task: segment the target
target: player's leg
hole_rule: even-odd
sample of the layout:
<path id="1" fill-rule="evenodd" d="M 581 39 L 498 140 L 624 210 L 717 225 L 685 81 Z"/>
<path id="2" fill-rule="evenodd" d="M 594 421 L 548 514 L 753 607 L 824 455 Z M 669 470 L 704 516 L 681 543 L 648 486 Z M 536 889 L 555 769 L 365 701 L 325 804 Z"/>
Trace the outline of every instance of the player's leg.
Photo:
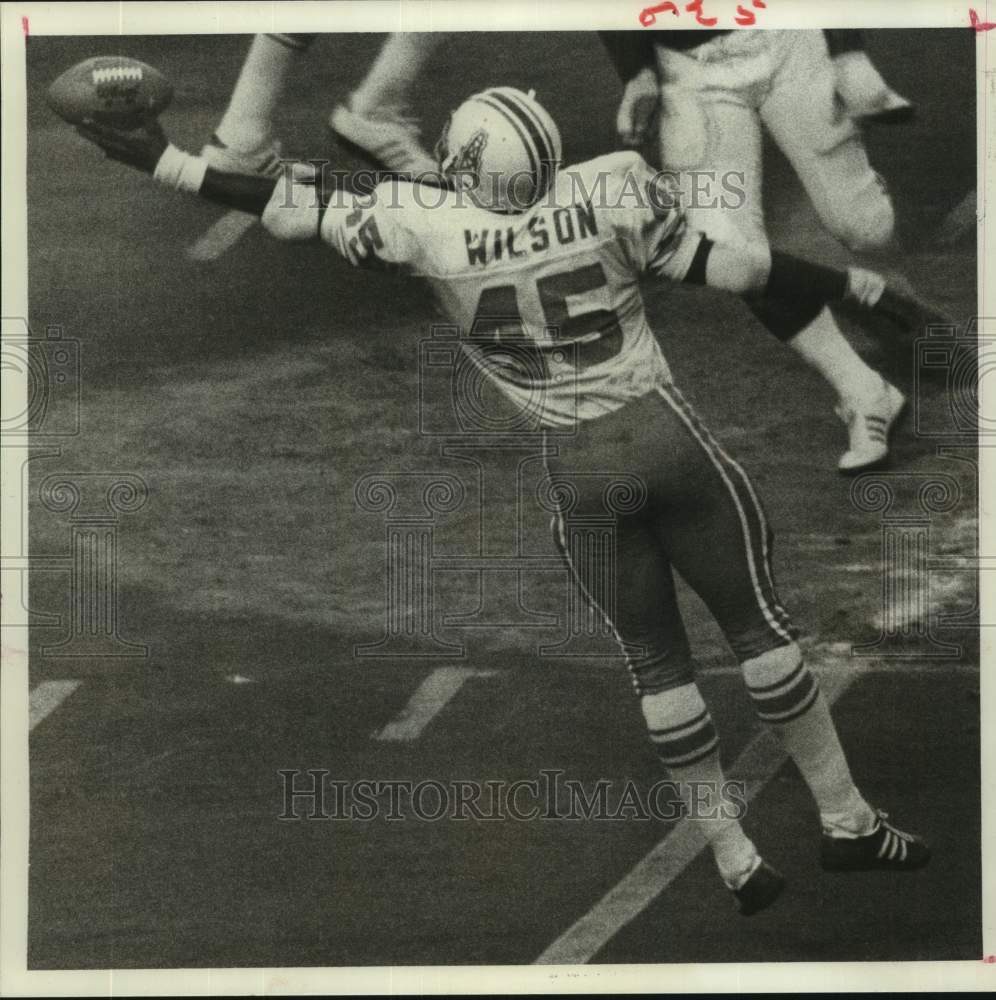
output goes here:
<path id="1" fill-rule="evenodd" d="M 417 121 L 409 110 L 411 91 L 425 64 L 443 41 L 449 36 L 445 33 L 396 32 L 389 34 L 364 79 L 343 104 L 338 105 L 331 114 L 330 125 L 340 138 L 389 170 L 416 174 L 435 171 L 437 165 L 422 145 Z"/>
<path id="2" fill-rule="evenodd" d="M 879 466 L 888 456 L 890 435 L 906 404 L 905 395 L 864 362 L 844 336 L 830 309 L 820 302 L 776 300 L 760 296 L 746 297 L 750 309 L 773 335 L 782 340 L 822 375 L 839 396 L 835 411 L 848 429 L 848 448 L 838 459 L 838 471 L 850 475 Z"/>
<path id="3" fill-rule="evenodd" d="M 916 110 L 915 105 L 892 89 L 883 78 L 868 56 L 862 31 L 855 29 L 825 29 L 824 33 L 833 63 L 837 93 L 850 117 L 862 120 L 891 124 L 906 122 L 914 117 Z"/>
<path id="4" fill-rule="evenodd" d="M 815 677 L 808 670 L 797 645 L 777 647 L 745 660 L 741 665 L 747 689 L 759 718 L 772 729 L 804 778 L 819 808 L 822 829 L 821 858 L 823 867 L 831 872 L 875 869 L 914 870 L 928 864 L 931 850 L 923 840 L 889 823 L 886 814 L 869 806 L 855 786 L 828 704 Z"/>
<path id="5" fill-rule="evenodd" d="M 310 34 L 261 34 L 254 36 L 225 113 L 215 132 L 200 154 L 213 169 L 228 173 L 253 174 L 271 178 L 279 177 L 282 169 L 280 141 L 274 135 L 274 116 L 294 64 L 317 36 Z M 189 258 L 199 261 L 213 261 L 228 252 L 255 224 L 255 218 L 247 213 L 232 210 L 217 219 L 186 251 Z"/>
<path id="6" fill-rule="evenodd" d="M 548 457 L 547 466 L 560 495 L 573 501 L 554 518 L 554 539 L 585 599 L 608 618 L 623 651 L 655 751 L 682 792 L 683 801 L 691 803 L 691 787 L 708 788 L 714 792 L 716 810 L 704 815 L 689 811 L 710 846 L 721 878 L 736 896 L 742 912 L 749 914 L 768 906 L 782 890 L 784 880 L 764 864 L 738 821 L 731 801 L 721 810 L 719 800 L 725 796 L 726 780 L 719 761 L 719 737 L 695 681 L 690 647 L 678 607 L 670 565 L 655 535 L 655 478 L 668 474 L 666 433 L 653 400 L 628 404 L 623 410 L 582 425 L 576 440 L 558 444 L 559 455 Z M 628 476 L 623 488 L 633 496 L 632 475 L 644 481 L 645 502 L 618 514 L 612 532 L 613 546 L 593 553 L 584 550 L 585 523 L 590 526 L 593 517 L 605 524 L 605 504 L 613 474 Z"/>
<path id="7" fill-rule="evenodd" d="M 880 466 L 888 456 L 891 432 L 906 408 L 906 396 L 863 361 L 843 335 L 830 309 L 824 306 L 813 320 L 807 324 L 789 341 L 790 345 L 836 389 L 840 400 L 834 410 L 848 429 L 849 446 L 838 461 L 838 470 L 848 476 Z"/>
<path id="8" fill-rule="evenodd" d="M 662 163 L 682 178 L 682 191 L 689 223 L 714 239 L 740 242 L 753 247 L 767 243 L 762 202 L 762 152 L 760 120 L 756 104 L 771 74 L 770 41 L 759 36 L 740 43 L 757 45 L 757 52 L 699 59 L 658 46 L 657 54 L 662 83 L 660 142 Z M 776 301 L 759 295 L 744 299 L 753 313 L 771 334 L 791 348 L 832 385 L 839 396 L 838 412 L 849 429 L 849 447 L 837 464 L 841 471 L 853 473 L 880 463 L 888 454 L 888 435 L 905 402 L 903 395 L 864 363 L 845 338 L 829 309 L 822 302 Z M 736 176 L 743 193 L 743 205 L 718 206 L 699 194 L 706 180 Z"/>
<path id="9" fill-rule="evenodd" d="M 851 249 L 864 250 L 885 246 L 893 235 L 894 213 L 890 197 L 869 162 L 859 133 L 851 120 L 840 112 L 835 94 L 835 78 L 822 31 L 777 32 L 772 43 L 777 58 L 771 88 L 760 109 L 762 119 L 797 172 L 820 217 L 829 230 Z M 840 472 L 854 473 L 881 463 L 887 457 L 890 431 L 905 408 L 905 396 L 870 367 L 854 351 L 841 332 L 831 311 L 825 307 L 788 342 L 837 389 L 840 400 L 836 411 L 848 428 L 850 446 L 839 462 Z"/>
<path id="10" fill-rule="evenodd" d="M 741 664 L 745 681 L 758 717 L 774 731 L 807 783 L 819 809 L 824 835 L 822 846 L 824 867 L 837 869 L 883 867 L 910 869 L 924 865 L 930 852 L 923 842 L 893 828 L 865 802 L 854 782 L 827 703 L 795 640 L 796 633 L 778 598 L 771 562 L 772 534 L 756 492 L 744 470 L 717 444 L 690 406 L 673 387 L 663 387 L 660 396 L 670 412 L 681 420 L 682 431 L 675 444 L 685 449 L 681 462 L 686 477 L 669 490 L 669 516 L 659 522 L 659 536 L 675 567 L 709 607 Z"/>
<path id="11" fill-rule="evenodd" d="M 310 34 L 259 34 L 254 37 L 229 102 L 227 110 L 202 154 L 213 168 L 231 172 L 258 173 L 268 176 L 278 176 L 280 169 L 279 146 L 274 135 L 274 114 L 284 92 L 288 77 L 300 54 L 308 49 L 315 36 Z"/>
<path id="12" fill-rule="evenodd" d="M 760 108 L 761 119 L 794 168 L 826 228 L 850 249 L 858 251 L 881 249 L 889 244 L 893 237 L 895 218 L 891 199 L 882 180 L 870 164 L 859 130 L 848 116 L 842 113 L 837 101 L 835 74 L 821 30 L 777 32 L 772 44 L 778 51 L 770 89 Z"/>
<path id="13" fill-rule="evenodd" d="M 660 122 L 658 132 L 660 158 L 663 169 L 674 176 L 680 186 L 683 207 L 690 225 L 715 239 L 766 244 L 762 190 L 762 133 L 755 105 L 754 89 L 762 84 L 766 70 L 761 58 L 745 56 L 722 59 L 719 38 L 686 52 L 672 50 L 658 43 L 655 48 L 660 84 Z"/>

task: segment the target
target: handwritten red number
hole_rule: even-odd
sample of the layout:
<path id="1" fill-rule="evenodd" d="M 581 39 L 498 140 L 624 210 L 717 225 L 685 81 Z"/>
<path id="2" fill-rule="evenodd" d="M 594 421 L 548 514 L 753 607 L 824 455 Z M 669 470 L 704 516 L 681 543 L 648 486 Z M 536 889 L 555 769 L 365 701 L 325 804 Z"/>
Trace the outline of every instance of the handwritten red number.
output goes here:
<path id="1" fill-rule="evenodd" d="M 640 23 L 644 27 L 649 27 L 656 23 L 656 14 L 669 11 L 676 16 L 679 14 L 676 4 L 669 1 L 642 10 L 639 16 Z"/>
<path id="2" fill-rule="evenodd" d="M 702 9 L 704 0 L 692 0 L 692 2 L 686 4 L 685 10 L 696 15 L 696 22 L 701 25 L 707 27 L 711 27 L 718 23 L 718 18 L 712 18 L 706 17 Z"/>
<path id="3" fill-rule="evenodd" d="M 665 12 L 669 12 L 676 16 L 680 13 L 675 3 L 669 0 L 643 9 L 639 15 L 639 21 L 643 27 L 652 27 L 656 22 L 656 15 Z M 710 17 L 705 14 L 703 7 L 705 0 L 691 0 L 684 5 L 685 11 L 694 15 L 696 23 L 704 27 L 714 27 L 719 21 L 719 17 Z M 756 14 L 742 4 L 738 4 L 734 21 L 741 26 L 750 26 L 756 24 Z M 760 9 L 767 9 L 767 3 L 762 0 L 751 0 L 751 6 Z"/>
<path id="4" fill-rule="evenodd" d="M 971 26 L 977 33 L 988 31 L 996 27 L 996 22 L 986 22 L 980 21 L 979 17 L 976 11 L 970 8 L 969 11 Z"/>
<path id="5" fill-rule="evenodd" d="M 745 26 L 750 26 L 756 23 L 756 16 L 753 12 L 746 9 L 741 5 L 737 5 L 737 16 L 735 20 L 738 25 Z M 752 0 L 752 6 L 763 9 L 768 5 L 761 0 Z"/>

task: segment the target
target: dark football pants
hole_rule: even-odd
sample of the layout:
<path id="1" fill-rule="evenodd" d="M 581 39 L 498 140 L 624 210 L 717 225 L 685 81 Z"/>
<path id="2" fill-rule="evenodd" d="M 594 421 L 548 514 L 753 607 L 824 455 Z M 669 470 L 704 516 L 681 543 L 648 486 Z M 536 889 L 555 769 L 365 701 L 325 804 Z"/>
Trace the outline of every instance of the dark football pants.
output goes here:
<path id="1" fill-rule="evenodd" d="M 694 678 L 691 651 L 676 600 L 672 566 L 704 601 L 740 662 L 794 641 L 797 633 L 778 600 L 770 561 L 773 536 L 747 474 L 724 452 L 674 386 L 667 384 L 606 416 L 579 423 L 576 436 L 548 438 L 547 467 L 559 510 L 554 519 L 554 539 L 588 601 L 598 607 L 613 626 L 639 694 L 655 693 L 690 682 Z M 585 539 L 593 537 L 591 525 L 610 525 L 614 553 L 603 547 L 593 554 Z"/>

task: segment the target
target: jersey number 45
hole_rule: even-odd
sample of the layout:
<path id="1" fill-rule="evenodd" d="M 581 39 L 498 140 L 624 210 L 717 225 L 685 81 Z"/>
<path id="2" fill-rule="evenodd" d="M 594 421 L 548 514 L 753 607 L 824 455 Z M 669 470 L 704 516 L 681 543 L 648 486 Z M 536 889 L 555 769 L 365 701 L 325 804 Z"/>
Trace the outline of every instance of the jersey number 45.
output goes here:
<path id="1" fill-rule="evenodd" d="M 622 348 L 623 332 L 614 311 L 600 307 L 570 313 L 567 300 L 599 291 L 608 285 L 602 264 L 595 262 L 575 269 L 545 276 L 537 280 L 536 286 L 543 313 L 545 331 L 550 343 L 541 343 L 527 336 L 519 307 L 516 286 L 509 284 L 485 288 L 480 297 L 470 334 L 474 346 L 530 381 L 539 377 L 545 380 L 550 377 L 550 363 L 568 365 L 579 371 L 604 363 L 617 355 Z"/>

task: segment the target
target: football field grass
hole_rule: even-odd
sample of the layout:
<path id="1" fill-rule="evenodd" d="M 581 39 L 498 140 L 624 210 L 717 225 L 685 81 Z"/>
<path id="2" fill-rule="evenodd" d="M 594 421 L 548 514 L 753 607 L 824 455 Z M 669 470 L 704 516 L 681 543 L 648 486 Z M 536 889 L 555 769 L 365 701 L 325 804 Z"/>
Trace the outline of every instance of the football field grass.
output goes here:
<path id="1" fill-rule="evenodd" d="M 356 493 L 363 477 L 428 472 L 459 479 L 469 502 L 435 519 L 434 557 L 509 554 L 482 548 L 478 512 L 486 497 L 489 524 L 511 525 L 520 554 L 553 559 L 545 512 L 532 501 L 541 466 L 526 451 L 478 449 L 471 460 L 441 453 L 440 438 L 420 432 L 420 414 L 446 406 L 441 390 L 420 404 L 419 347 L 437 313 L 416 278 L 353 270 L 327 248 L 277 245 L 256 227 L 216 262 L 191 261 L 185 252 L 223 213 L 104 160 L 44 107 L 45 84 L 77 60 L 108 50 L 150 61 L 174 81 L 177 98 L 162 120 L 177 144 L 196 151 L 218 123 L 248 41 L 239 37 L 102 40 L 31 38 L 28 44 L 29 279 L 32 329 L 58 324 L 81 344 L 81 434 L 31 463 L 31 554 L 64 555 L 71 519 L 38 503 L 38 486 L 50 473 L 133 473 L 149 487 L 148 503 L 119 520 L 120 634 L 149 648 L 146 658 L 61 658 L 41 653 L 65 628 L 33 629 L 29 968 L 534 963 L 583 920 L 591 935 L 569 938 L 575 959 L 606 963 L 980 958 L 978 630 L 941 618 L 970 612 L 976 595 L 972 572 L 936 573 L 930 604 L 935 636 L 962 649 L 945 657 L 851 657 L 850 645 L 872 642 L 883 626 L 882 512 L 856 505 L 834 466 L 846 438 L 829 388 L 792 353 L 764 334 L 737 299 L 695 288 L 647 287 L 649 315 L 682 390 L 757 483 L 776 531 L 775 562 L 781 594 L 837 701 L 835 711 L 857 780 L 869 799 L 934 844 L 934 861 L 923 873 L 829 876 L 818 869 L 818 818 L 797 772 L 767 750 L 731 656 L 698 601 L 683 593 L 703 689 L 723 739 L 724 762 L 741 760 L 755 786 L 745 825 L 764 855 L 790 878 L 789 890 L 771 911 L 744 921 L 703 854 L 693 852 L 643 904 L 599 905 L 672 830 L 656 820 L 284 821 L 281 770 L 326 769 L 336 781 L 519 781 L 556 769 L 581 782 L 650 785 L 662 776 L 619 659 L 538 655 L 562 635 L 565 576 L 545 567 L 491 574 L 500 599 L 485 626 L 436 625 L 462 657 L 355 656 L 385 633 L 385 513 L 363 509 Z M 921 105 L 913 125 L 871 131 L 868 149 L 895 195 L 902 245 L 877 259 L 964 322 L 976 313 L 974 247 L 938 247 L 930 235 L 975 184 L 974 41 L 970 32 L 893 32 L 876 34 L 871 51 L 890 83 Z M 569 162 L 611 151 L 619 87 L 594 35 L 464 36 L 437 53 L 417 100 L 430 143 L 448 110 L 474 89 L 497 84 L 535 88 L 560 125 Z M 376 36 L 322 38 L 304 58 L 280 115 L 280 133 L 290 154 L 340 160 L 322 123 L 376 53 Z M 974 553 L 975 489 L 970 447 L 942 455 L 909 421 L 895 443 L 893 468 L 915 485 L 945 474 L 960 484 L 960 502 L 930 519 L 931 558 L 955 562 Z M 849 258 L 823 231 L 784 161 L 771 155 L 764 185 L 773 240 L 787 250 L 839 265 Z M 437 616 L 474 616 L 482 576 L 471 566 L 437 573 Z M 67 575 L 37 571 L 31 580 L 31 608 L 69 616 Z M 942 420 L 945 389 L 936 385 L 911 410 Z M 912 394 L 913 360 L 891 374 Z"/>

